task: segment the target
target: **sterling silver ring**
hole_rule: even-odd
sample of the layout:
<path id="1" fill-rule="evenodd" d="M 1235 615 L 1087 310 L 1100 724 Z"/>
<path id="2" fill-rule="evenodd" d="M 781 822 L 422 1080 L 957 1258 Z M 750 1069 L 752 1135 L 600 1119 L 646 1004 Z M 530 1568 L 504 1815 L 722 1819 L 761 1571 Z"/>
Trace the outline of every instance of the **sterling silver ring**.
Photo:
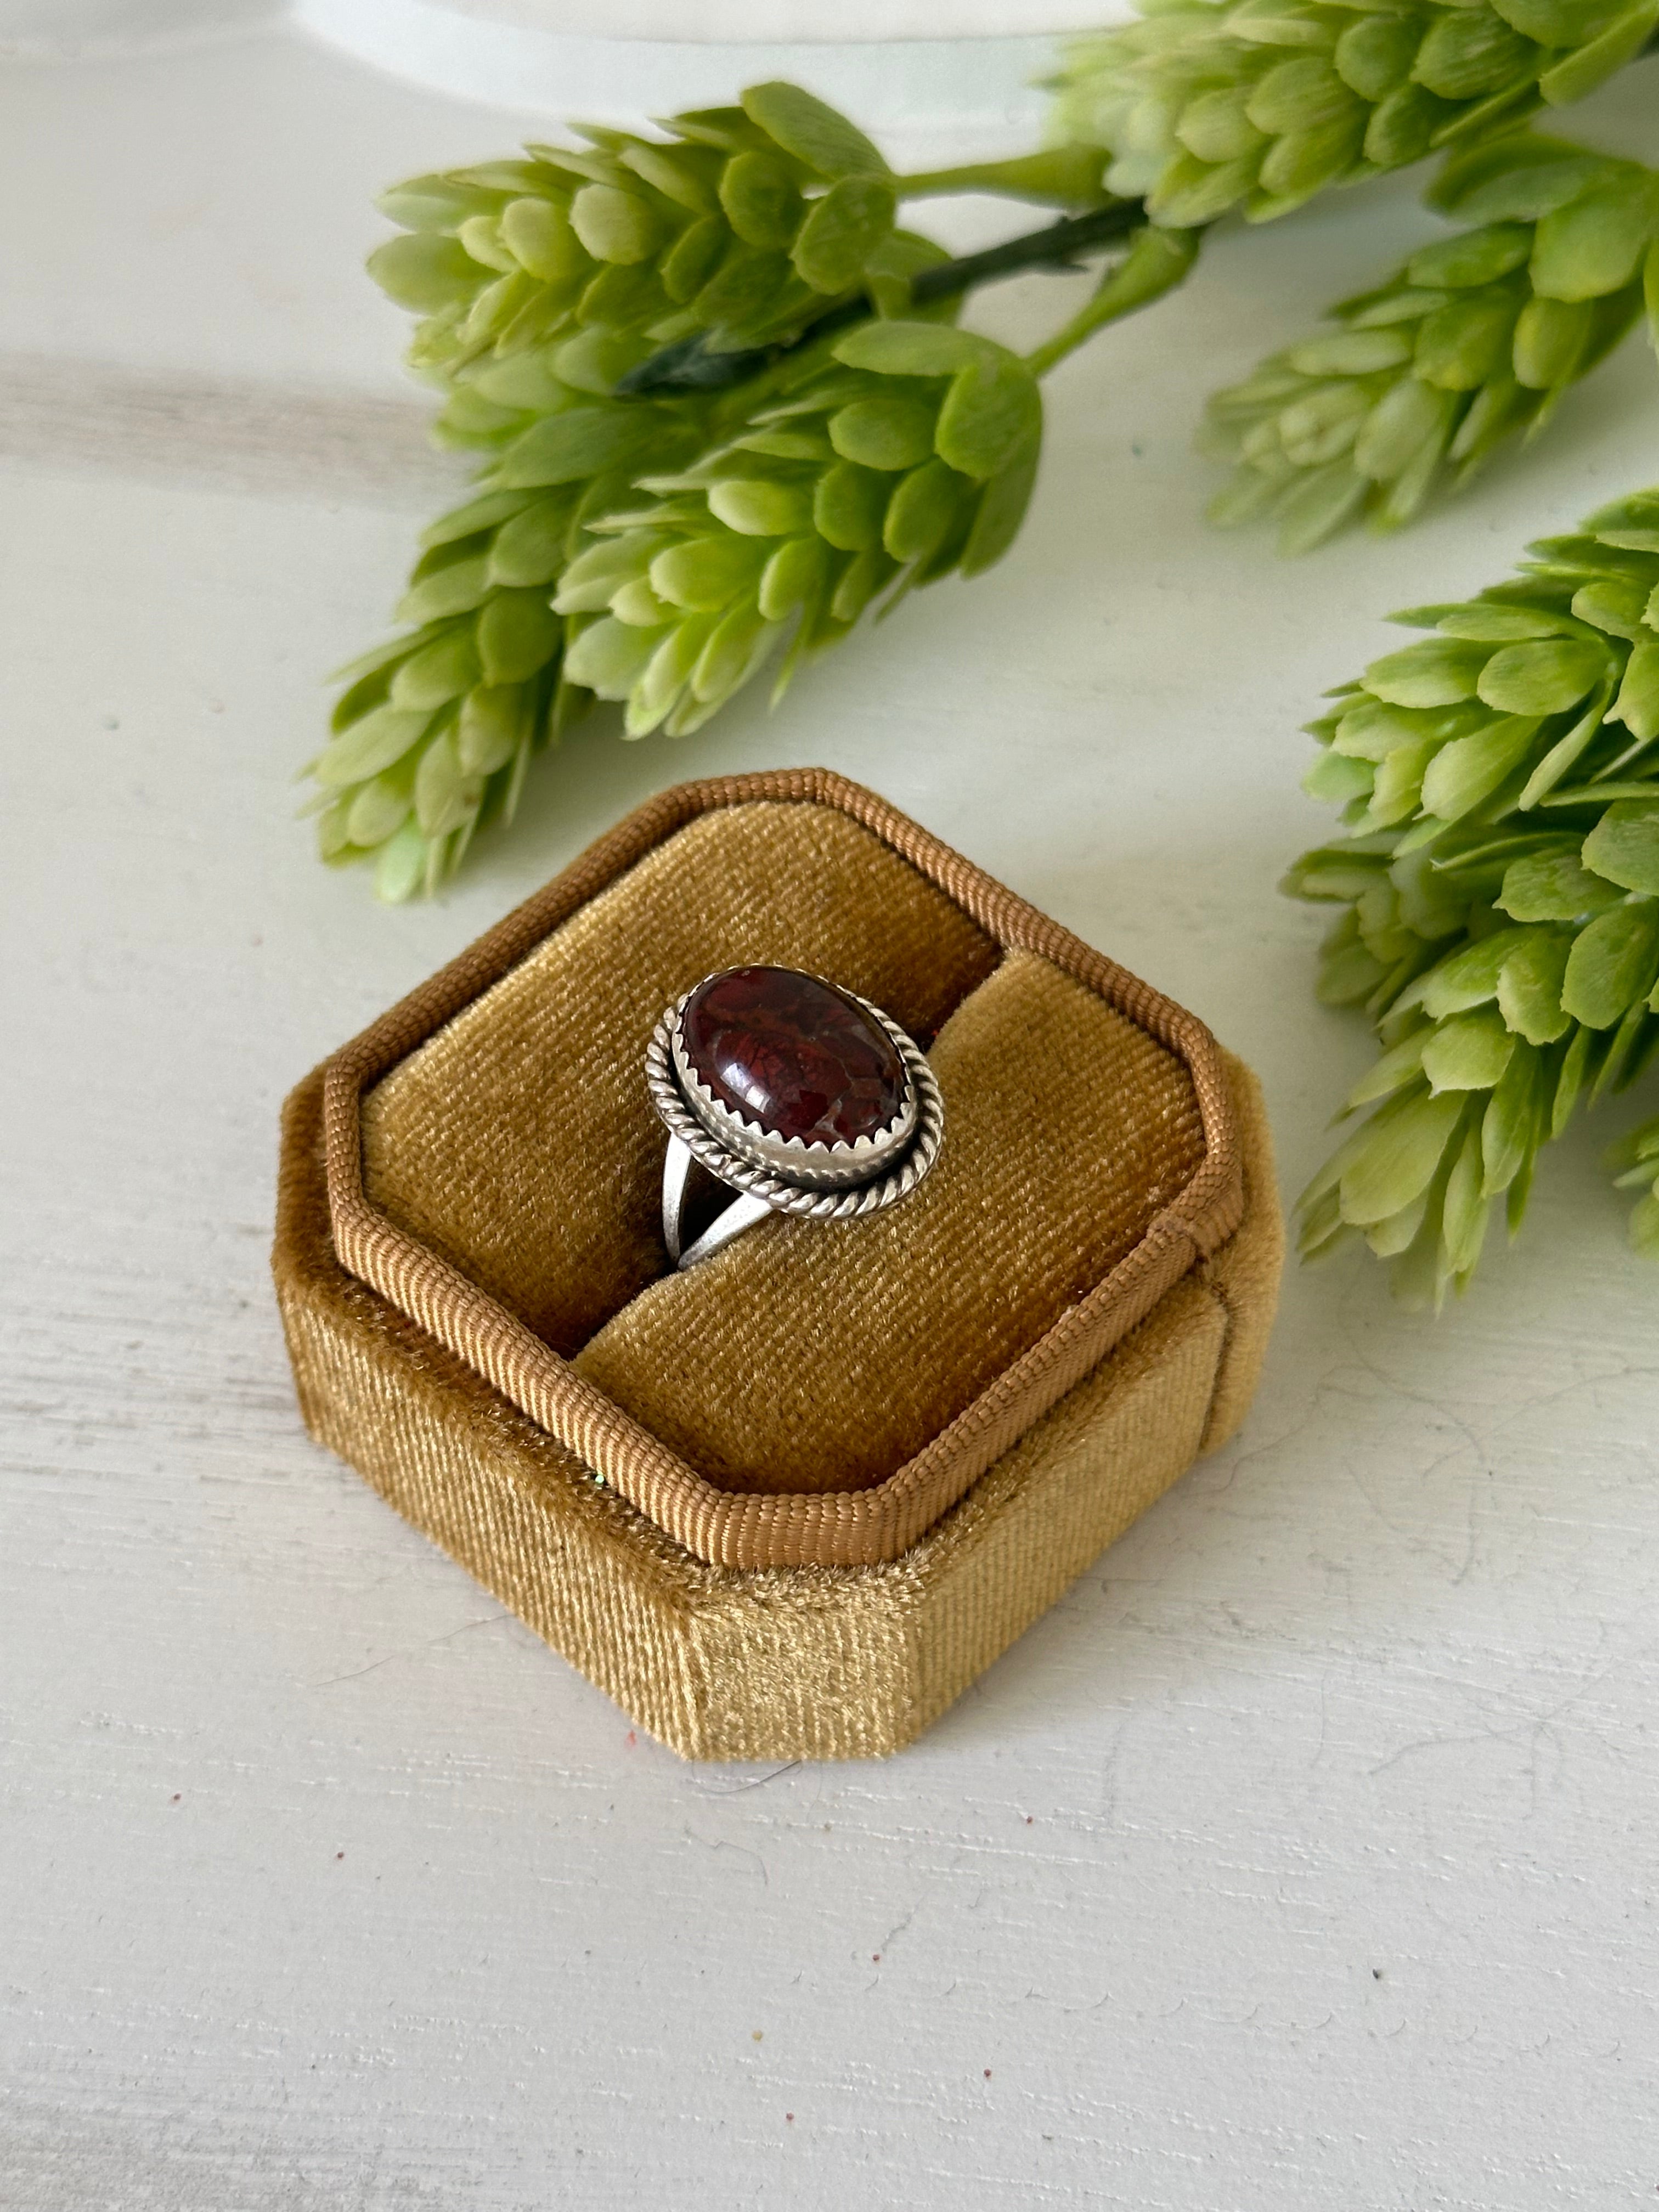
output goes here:
<path id="1" fill-rule="evenodd" d="M 682 1271 L 697 1265 L 772 1212 L 833 1222 L 872 1214 L 908 1196 L 935 1163 L 943 1136 L 944 1105 L 937 1079 L 922 1050 L 884 1011 L 845 988 L 801 970 L 744 965 L 708 975 L 663 1012 L 647 1049 L 645 1073 L 653 1103 L 669 1134 L 662 1188 L 663 1236 L 670 1262 Z M 738 1194 L 689 1245 L 682 1234 L 695 1165 Z"/>

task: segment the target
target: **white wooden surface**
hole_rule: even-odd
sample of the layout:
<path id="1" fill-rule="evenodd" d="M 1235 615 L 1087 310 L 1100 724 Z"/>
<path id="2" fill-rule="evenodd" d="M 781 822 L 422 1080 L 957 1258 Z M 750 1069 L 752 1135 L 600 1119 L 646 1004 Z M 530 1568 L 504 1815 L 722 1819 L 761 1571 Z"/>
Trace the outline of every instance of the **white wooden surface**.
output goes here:
<path id="1" fill-rule="evenodd" d="M 687 772 L 819 760 L 861 777 L 1202 1014 L 1263 1073 L 1291 1187 L 1367 1046 L 1309 992 L 1316 920 L 1274 895 L 1278 869 L 1324 822 L 1296 790 L 1311 699 L 1382 647 L 1382 611 L 1494 578 L 1522 541 L 1655 474 L 1656 380 L 1635 347 L 1601 374 L 1534 459 L 1396 543 L 1349 543 L 1293 571 L 1203 529 L 1189 433 L 1200 397 L 1425 230 L 1405 186 L 1332 201 L 1293 226 L 1220 240 L 1188 293 L 1058 374 L 1045 480 L 1024 541 L 994 580 L 932 592 L 800 685 L 775 717 L 750 700 L 684 749 L 587 732 L 539 782 L 520 823 L 441 903 L 391 913 L 315 862 L 288 811 L 333 662 L 378 634 L 413 531 L 446 480 L 394 365 L 401 325 L 357 273 L 379 182 L 507 143 L 512 123 L 383 82 L 277 30 L 179 56 L 0 71 L 1 665 L 4 672 L 3 1532 L 0 1534 L 0 2203 L 20 2212 L 539 2212 L 547 2206 L 1272 2208 L 1272 2212 L 1636 2206 L 1659 2190 L 1655 2060 L 1659 1277 L 1631 1256 L 1595 1153 L 1629 1106 L 1551 1159 L 1528 1237 L 1439 1327 L 1396 1313 L 1367 1267 L 1291 1277 L 1264 1389 L 1241 1439 L 1189 1476 L 915 1749 L 882 1766 L 699 1771 L 655 1747 L 302 1435 L 266 1279 L 276 1105 L 292 1079 L 650 792 Z M 1652 64 L 1598 102 L 1601 134 L 1659 155 Z M 987 313 L 1029 334 L 1060 297 L 1035 280 Z"/>

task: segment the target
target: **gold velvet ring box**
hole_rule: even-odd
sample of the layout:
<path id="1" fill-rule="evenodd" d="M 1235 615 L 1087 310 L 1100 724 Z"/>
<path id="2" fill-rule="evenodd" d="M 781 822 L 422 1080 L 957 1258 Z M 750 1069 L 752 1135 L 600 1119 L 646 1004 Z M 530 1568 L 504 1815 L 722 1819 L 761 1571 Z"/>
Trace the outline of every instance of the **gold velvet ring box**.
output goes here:
<path id="1" fill-rule="evenodd" d="M 1255 1080 L 1193 1017 L 1087 947 L 869 793 L 826 772 L 805 769 L 689 784 L 659 797 L 300 1085 L 286 1109 L 275 1272 L 301 1407 L 311 1431 L 653 1735 L 690 1758 L 843 1758 L 888 1753 L 924 1729 L 1194 1458 L 1234 1429 L 1253 1389 L 1275 1302 L 1282 1243 L 1266 1130 Z M 659 1224 L 664 1135 L 642 1079 L 646 1045 L 662 1010 L 709 970 L 755 962 L 812 969 L 872 1000 L 927 1046 L 946 1103 L 944 1150 L 912 1197 L 861 1220 L 768 1219 L 684 1274 L 668 1271 Z"/>

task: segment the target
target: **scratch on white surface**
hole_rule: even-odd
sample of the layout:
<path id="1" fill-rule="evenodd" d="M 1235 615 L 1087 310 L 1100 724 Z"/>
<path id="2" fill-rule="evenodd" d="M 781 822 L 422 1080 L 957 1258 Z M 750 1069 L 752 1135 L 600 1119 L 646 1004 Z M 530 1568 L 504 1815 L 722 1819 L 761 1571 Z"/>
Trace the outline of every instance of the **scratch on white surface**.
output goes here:
<path id="1" fill-rule="evenodd" d="M 714 1797 L 736 1796 L 764 1787 L 786 1775 L 797 1771 L 805 1763 L 798 1759 L 781 1763 L 754 1774 L 729 1773 L 715 1768 L 697 1776 L 694 1785 L 701 1794 Z"/>
<path id="2" fill-rule="evenodd" d="M 317 1690 L 357 1679 L 396 1661 L 440 1647 L 469 1631 L 485 1626 L 501 1626 L 508 1617 L 500 1609 L 494 1613 L 464 1622 L 453 1629 L 423 1640 L 422 1644 L 409 1650 L 386 1653 L 362 1666 L 325 1677 L 307 1686 Z"/>
<path id="3" fill-rule="evenodd" d="M 709 1838 L 701 1835 L 688 1826 L 682 1831 L 688 1840 L 714 1852 L 730 1852 L 750 1862 L 760 1876 L 763 1887 L 770 1887 L 769 1877 L 764 1858 L 758 1850 L 728 1838 Z"/>

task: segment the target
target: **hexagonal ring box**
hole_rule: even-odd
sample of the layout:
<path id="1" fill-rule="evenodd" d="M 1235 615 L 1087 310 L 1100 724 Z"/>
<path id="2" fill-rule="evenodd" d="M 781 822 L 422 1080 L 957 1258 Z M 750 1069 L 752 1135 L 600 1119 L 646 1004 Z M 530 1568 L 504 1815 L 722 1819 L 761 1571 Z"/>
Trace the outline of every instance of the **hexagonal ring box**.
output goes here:
<path id="1" fill-rule="evenodd" d="M 1277 1294 L 1282 1231 L 1256 1084 L 1193 1017 L 1050 921 L 872 794 L 823 770 L 790 770 L 686 784 L 658 797 L 299 1085 L 286 1105 L 274 1272 L 302 1411 L 310 1430 L 654 1735 L 693 1759 L 848 1758 L 890 1753 L 925 1729 L 1197 1456 L 1231 1432 L 1254 1389 Z M 902 1204 L 844 1221 L 773 1215 L 684 1273 L 671 1267 L 661 1239 L 662 1128 L 645 1086 L 645 1050 L 664 1009 L 713 971 L 748 963 L 805 969 L 872 1002 L 926 1049 L 946 1106 L 939 1161 Z"/>

